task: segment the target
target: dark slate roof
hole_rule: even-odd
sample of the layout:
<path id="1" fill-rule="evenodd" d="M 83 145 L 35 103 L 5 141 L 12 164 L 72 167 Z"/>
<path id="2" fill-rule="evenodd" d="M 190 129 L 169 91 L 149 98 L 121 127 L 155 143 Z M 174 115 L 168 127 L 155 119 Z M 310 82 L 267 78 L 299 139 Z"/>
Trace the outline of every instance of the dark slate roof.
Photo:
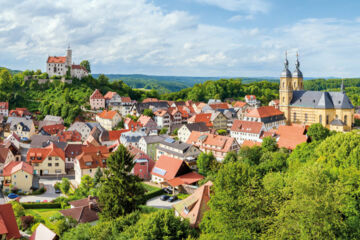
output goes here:
<path id="1" fill-rule="evenodd" d="M 293 91 L 293 97 L 291 102 L 291 106 L 302 107 L 322 109 L 350 109 L 354 108 L 350 100 L 345 93 L 341 92 L 331 92 L 311 91 Z"/>
<path id="2" fill-rule="evenodd" d="M 341 126 L 345 126 L 345 124 L 339 119 L 334 119 L 330 124 L 330 125 Z"/>
<path id="3" fill-rule="evenodd" d="M 199 122 L 195 123 L 185 124 L 186 128 L 188 128 L 188 130 L 192 132 L 192 131 L 207 132 L 209 131 L 209 127 L 208 126 L 207 127 L 205 122 Z"/>
<path id="4" fill-rule="evenodd" d="M 168 142 L 165 140 L 160 143 L 167 146 L 168 146 L 172 148 L 177 149 L 184 152 L 185 151 L 193 145 L 185 143 L 179 141 L 169 142 Z"/>
<path id="5" fill-rule="evenodd" d="M 161 136 L 155 135 L 152 135 L 148 136 L 143 136 L 143 138 L 147 144 L 158 143 L 162 142 L 163 141 L 167 138 L 169 138 L 169 136 L 165 135 L 159 135 Z"/>
<path id="6" fill-rule="evenodd" d="M 142 113 L 144 110 L 145 109 L 153 108 L 158 109 L 165 109 L 169 108 L 169 106 L 167 102 L 148 102 L 144 103 L 136 103 L 135 106 L 137 110 L 137 112 Z"/>

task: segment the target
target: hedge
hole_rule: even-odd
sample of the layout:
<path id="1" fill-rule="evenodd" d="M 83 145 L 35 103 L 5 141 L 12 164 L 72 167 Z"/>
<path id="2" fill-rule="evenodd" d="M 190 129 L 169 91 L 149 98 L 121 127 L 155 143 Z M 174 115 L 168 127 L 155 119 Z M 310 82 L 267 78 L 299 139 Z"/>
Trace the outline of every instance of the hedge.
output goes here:
<path id="1" fill-rule="evenodd" d="M 21 203 L 22 206 L 26 209 L 48 209 L 61 208 L 61 204 L 59 203 L 39 203 L 35 202 L 33 203 Z"/>
<path id="2" fill-rule="evenodd" d="M 164 193 L 163 189 L 160 189 L 153 191 L 145 194 L 144 199 L 144 201 L 146 201 L 152 198 L 162 195 Z"/>

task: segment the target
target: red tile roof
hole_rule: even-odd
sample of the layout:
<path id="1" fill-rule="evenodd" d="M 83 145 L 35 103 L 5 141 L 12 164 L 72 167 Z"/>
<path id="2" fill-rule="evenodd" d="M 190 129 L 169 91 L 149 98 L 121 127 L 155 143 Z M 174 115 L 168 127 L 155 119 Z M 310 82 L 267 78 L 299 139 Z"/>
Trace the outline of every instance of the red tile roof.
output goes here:
<path id="1" fill-rule="evenodd" d="M 122 133 L 130 131 L 130 129 L 120 129 L 122 130 L 118 130 L 108 131 L 109 135 L 109 140 L 112 141 L 119 140 L 121 136 Z"/>
<path id="2" fill-rule="evenodd" d="M 354 114 L 354 118 L 356 119 L 360 119 L 360 114 Z"/>
<path id="3" fill-rule="evenodd" d="M 137 121 L 138 122 L 143 126 L 146 126 L 148 122 L 152 120 L 152 118 L 148 116 L 142 115 L 141 115 Z"/>
<path id="4" fill-rule="evenodd" d="M 308 141 L 309 138 L 306 134 L 306 130 L 305 126 L 294 124 L 295 125 L 287 126 L 279 126 L 277 133 L 277 135 L 279 135 L 278 145 L 280 148 L 283 147 L 291 150 L 295 149 L 297 145 Z"/>
<path id="5" fill-rule="evenodd" d="M 152 102 L 158 102 L 160 101 L 156 98 L 147 98 L 142 101 L 143 103 Z"/>
<path id="6" fill-rule="evenodd" d="M 121 97 L 121 102 L 131 102 L 132 101 L 130 97 Z"/>
<path id="7" fill-rule="evenodd" d="M 245 121 L 239 120 L 234 120 L 231 130 L 231 131 L 248 133 L 259 134 L 260 134 L 263 126 L 263 123 L 261 122 Z"/>
<path id="8" fill-rule="evenodd" d="M 233 106 L 233 107 L 238 108 L 240 108 L 244 107 L 247 103 L 242 101 L 236 101 Z"/>
<path id="9" fill-rule="evenodd" d="M 205 178 L 201 174 L 194 172 L 189 172 L 189 173 L 182 175 L 181 175 L 178 177 L 168 180 L 167 183 L 174 187 L 185 184 L 189 185 L 197 182 Z"/>
<path id="10" fill-rule="evenodd" d="M 12 206 L 9 202 L 8 204 L 0 204 L 0 235 L 5 235 L 7 240 L 12 239 L 17 239 L 21 238 L 21 237 L 17 224 Z"/>
<path id="11" fill-rule="evenodd" d="M 55 147 L 57 146 L 53 143 L 49 143 L 51 144 L 48 147 L 44 148 L 30 148 L 27 154 L 27 162 L 31 164 L 32 163 L 39 163 L 43 162 L 46 157 L 60 157 L 64 162 L 65 160 L 65 153 L 61 148 Z"/>
<path id="12" fill-rule="evenodd" d="M 101 168 L 105 168 L 106 166 L 106 162 L 104 162 L 110 155 L 108 148 L 105 146 L 99 146 L 95 147 L 90 145 L 91 146 L 83 147 L 83 151 L 84 152 L 77 156 L 76 155 L 76 159 L 79 163 L 81 169 L 91 169 L 99 167 Z"/>
<path id="13" fill-rule="evenodd" d="M 92 94 L 90 97 L 90 99 L 104 99 L 104 97 L 98 89 L 96 89 Z"/>
<path id="14" fill-rule="evenodd" d="M 64 56 L 49 56 L 47 62 L 48 63 L 66 63 L 66 57 Z"/>
<path id="15" fill-rule="evenodd" d="M 168 113 L 168 111 L 166 110 L 160 109 L 156 111 L 155 110 L 154 115 L 158 116 L 162 116 L 160 117 L 164 116 L 166 116 L 164 115 Z"/>
<path id="16" fill-rule="evenodd" d="M 246 112 L 246 117 L 262 118 L 274 116 L 281 115 L 285 114 L 283 112 L 271 106 L 261 106 L 263 107 L 256 108 L 247 113 Z"/>
<path id="17" fill-rule="evenodd" d="M 80 69 L 86 72 L 87 72 L 87 69 L 84 67 L 80 65 L 72 65 L 72 69 Z"/>
<path id="18" fill-rule="evenodd" d="M 188 123 L 194 123 L 201 122 L 205 122 L 208 127 L 211 127 L 212 126 L 211 119 L 211 115 L 213 114 L 209 113 L 199 113 L 201 114 L 197 114 L 188 119 Z"/>
<path id="19" fill-rule="evenodd" d="M 210 107 L 215 110 L 220 109 L 229 109 L 229 104 L 227 103 L 213 103 L 208 105 L 210 106 Z"/>
<path id="20" fill-rule="evenodd" d="M 109 91 L 105 94 L 104 98 L 107 100 L 108 100 L 112 99 L 115 94 L 118 94 L 115 92 Z"/>
<path id="21" fill-rule="evenodd" d="M 12 161 L 5 165 L 3 171 L 3 176 L 10 176 L 20 170 L 22 170 L 30 174 L 33 174 L 34 170 L 32 166 L 29 164 L 25 162 L 21 161 L 20 162 Z"/>
<path id="22" fill-rule="evenodd" d="M 78 131 L 74 130 L 72 131 L 62 131 L 58 132 L 57 136 L 59 137 L 59 141 L 66 142 L 77 142 L 81 141 L 81 135 Z"/>
<path id="23" fill-rule="evenodd" d="M 255 100 L 256 98 L 256 96 L 254 95 L 247 95 L 246 94 L 245 99 L 250 100 Z"/>
<path id="24" fill-rule="evenodd" d="M 66 127 L 62 124 L 53 124 L 55 125 L 51 125 L 43 126 L 42 128 L 43 130 L 51 135 L 56 134 L 60 131 L 64 130 L 65 128 Z"/>
<path id="25" fill-rule="evenodd" d="M 107 111 L 109 110 L 105 110 L 102 112 L 97 114 L 97 116 L 98 116 L 103 119 L 113 119 L 114 117 L 117 113 L 116 111 L 111 110 Z"/>
<path id="26" fill-rule="evenodd" d="M 165 180 L 169 180 L 175 178 L 180 168 L 183 164 L 185 164 L 183 160 L 162 155 L 156 162 L 151 174 L 165 179 Z M 166 171 L 165 175 L 161 175 L 155 172 L 154 171 L 155 168 L 158 168 Z"/>
<path id="27" fill-rule="evenodd" d="M 17 116 L 22 117 L 27 115 L 31 115 L 31 114 L 28 110 L 27 108 L 17 108 L 14 110 L 10 110 L 9 115 L 10 116 L 16 115 Z"/>
<path id="28" fill-rule="evenodd" d="M 8 102 L 0 102 L 0 109 L 8 109 L 9 105 Z"/>
<path id="29" fill-rule="evenodd" d="M 246 140 L 242 143 L 241 147 L 250 147 L 257 146 L 261 146 L 261 144 L 262 143 L 248 140 Z"/>
<path id="30" fill-rule="evenodd" d="M 83 207 L 78 207 L 62 210 L 59 211 L 62 215 L 67 216 L 69 216 L 73 218 L 79 223 L 86 223 L 96 221 L 99 219 L 98 216 L 97 211 L 92 210 L 89 206 L 81 206 Z"/>
<path id="31" fill-rule="evenodd" d="M 226 153 L 230 151 L 231 150 L 231 146 L 236 142 L 234 138 L 226 136 L 222 136 L 208 133 L 204 133 L 196 131 L 192 131 L 187 141 L 188 144 L 191 144 L 211 150 L 224 152 Z M 220 149 L 217 148 L 220 147 Z"/>

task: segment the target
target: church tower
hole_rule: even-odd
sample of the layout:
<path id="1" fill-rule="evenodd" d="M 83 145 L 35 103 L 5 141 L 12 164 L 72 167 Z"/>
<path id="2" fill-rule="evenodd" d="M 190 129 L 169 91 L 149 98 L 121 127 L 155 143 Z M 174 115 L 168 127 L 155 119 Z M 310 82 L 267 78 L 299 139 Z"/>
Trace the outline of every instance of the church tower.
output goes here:
<path id="1" fill-rule="evenodd" d="M 70 45 L 69 43 L 66 53 L 67 53 L 66 56 L 66 66 L 71 68 L 72 62 L 72 51 L 70 47 Z"/>
<path id="2" fill-rule="evenodd" d="M 297 57 L 295 66 L 296 68 L 292 75 L 293 79 L 292 83 L 293 85 L 293 90 L 303 90 L 303 75 L 301 71 L 300 72 L 300 67 L 299 56 L 297 52 L 296 57 Z"/>
<path id="3" fill-rule="evenodd" d="M 290 119 L 291 115 L 290 110 L 290 103 L 292 99 L 293 95 L 293 90 L 292 75 L 288 68 L 289 64 L 288 60 L 287 59 L 287 53 L 286 51 L 285 56 L 284 69 L 280 77 L 280 89 L 279 94 L 280 100 L 279 98 L 280 104 L 280 110 L 285 113 L 284 114 L 288 123 L 290 123 Z"/>

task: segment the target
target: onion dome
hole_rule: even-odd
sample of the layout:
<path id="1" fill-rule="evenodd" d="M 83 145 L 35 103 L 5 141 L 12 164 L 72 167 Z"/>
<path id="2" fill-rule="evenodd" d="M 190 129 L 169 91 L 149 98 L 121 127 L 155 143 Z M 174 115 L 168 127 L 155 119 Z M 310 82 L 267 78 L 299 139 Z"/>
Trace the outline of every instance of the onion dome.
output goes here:
<path id="1" fill-rule="evenodd" d="M 287 59 L 287 52 L 285 52 L 285 58 L 284 65 L 284 69 L 281 74 L 281 77 L 290 78 L 292 77 L 292 75 L 288 68 L 289 64 L 288 60 Z"/>
<path id="2" fill-rule="evenodd" d="M 303 75 L 299 68 L 300 68 L 299 56 L 297 52 L 297 56 L 296 65 L 295 63 L 296 68 L 294 72 L 293 73 L 293 77 L 298 78 L 303 78 Z"/>

